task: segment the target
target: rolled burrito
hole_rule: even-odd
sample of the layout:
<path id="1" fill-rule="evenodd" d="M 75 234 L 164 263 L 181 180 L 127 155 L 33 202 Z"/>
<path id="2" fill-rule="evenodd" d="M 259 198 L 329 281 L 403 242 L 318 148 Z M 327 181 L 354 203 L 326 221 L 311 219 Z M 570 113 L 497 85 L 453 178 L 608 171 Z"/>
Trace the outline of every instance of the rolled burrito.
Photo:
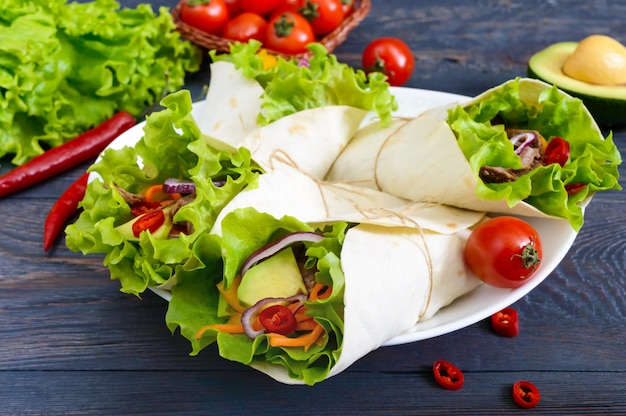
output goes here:
<path id="1" fill-rule="evenodd" d="M 334 186 L 315 181 L 305 175 L 284 170 L 265 174 L 258 188 L 242 191 L 222 212 L 219 223 L 212 232 L 203 234 L 194 245 L 194 255 L 178 272 L 165 319 L 171 331 L 178 330 L 192 343 L 192 356 L 215 342 L 222 357 L 251 366 L 282 383 L 312 385 L 340 373 L 357 360 L 419 322 L 428 319 L 441 308 L 480 285 L 480 281 L 467 270 L 462 255 L 468 227 L 481 220 L 483 214 L 436 205 L 410 210 L 411 202 L 373 191 Z M 319 211 L 310 207 L 324 201 Z M 283 186 L 289 186 L 280 193 L 273 193 Z"/>
<path id="2" fill-rule="evenodd" d="M 577 230 L 583 225 L 583 207 L 597 190 L 620 189 L 618 182 L 618 166 L 622 160 L 610 134 L 605 138 L 582 102 L 543 82 L 529 79 L 515 79 L 489 90 L 469 101 L 452 107 L 439 107 L 428 110 L 405 123 L 399 121 L 396 128 L 377 129 L 371 126 L 369 132 L 359 133 L 337 159 L 327 178 L 331 181 L 342 181 L 381 190 L 413 201 L 430 201 L 474 210 L 531 216 L 564 218 Z"/>

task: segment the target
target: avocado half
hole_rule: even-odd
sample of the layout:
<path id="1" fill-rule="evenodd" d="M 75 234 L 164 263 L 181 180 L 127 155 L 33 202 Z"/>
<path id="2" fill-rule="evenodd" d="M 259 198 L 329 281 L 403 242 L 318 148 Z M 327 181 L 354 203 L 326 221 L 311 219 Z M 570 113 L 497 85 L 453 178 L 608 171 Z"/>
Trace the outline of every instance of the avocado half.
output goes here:
<path id="1" fill-rule="evenodd" d="M 574 51 L 579 44 L 576 42 L 563 42 L 554 44 L 535 54 L 529 59 L 527 71 L 528 76 L 555 85 L 564 92 L 581 99 L 593 116 L 598 124 L 607 126 L 620 125 L 626 125 L 626 85 L 621 86 L 605 86 L 592 84 L 577 80 L 564 74 L 562 68 L 565 61 Z"/>

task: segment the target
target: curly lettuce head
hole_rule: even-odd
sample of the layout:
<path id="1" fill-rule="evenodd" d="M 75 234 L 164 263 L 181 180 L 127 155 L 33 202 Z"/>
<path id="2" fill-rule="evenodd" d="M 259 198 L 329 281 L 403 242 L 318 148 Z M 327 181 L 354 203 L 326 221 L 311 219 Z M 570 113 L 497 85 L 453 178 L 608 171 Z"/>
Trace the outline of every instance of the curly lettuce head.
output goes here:
<path id="1" fill-rule="evenodd" d="M 12 163 L 19 165 L 43 152 L 44 148 L 57 146 L 109 118 L 114 112 L 123 110 L 137 116 L 146 108 L 158 102 L 161 97 L 183 87 L 185 74 L 199 69 L 202 54 L 196 47 L 180 38 L 167 8 L 160 8 L 157 15 L 149 4 L 140 4 L 135 9 L 121 8 L 115 0 L 96 0 L 84 3 L 67 3 L 63 0 L 3 0 L 3 6 L 0 10 L 0 92 L 0 157 L 12 155 Z"/>

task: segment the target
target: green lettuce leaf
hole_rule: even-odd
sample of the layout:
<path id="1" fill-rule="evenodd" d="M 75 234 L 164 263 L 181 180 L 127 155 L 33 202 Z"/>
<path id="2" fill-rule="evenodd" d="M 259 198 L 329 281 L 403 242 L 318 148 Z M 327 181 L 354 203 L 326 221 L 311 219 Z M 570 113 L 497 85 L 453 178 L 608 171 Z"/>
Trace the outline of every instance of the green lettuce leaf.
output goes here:
<path id="1" fill-rule="evenodd" d="M 206 325 L 226 322 L 230 316 L 222 313 L 217 285 L 223 280 L 225 287 L 229 287 L 245 259 L 256 250 L 288 233 L 296 231 L 314 231 L 311 227 L 292 217 L 275 218 L 252 208 L 234 210 L 223 218 L 222 237 L 206 233 L 199 237 L 193 248 L 193 255 L 183 267 L 179 268 L 176 277 L 177 284 L 172 287 L 172 296 L 166 316 L 167 327 L 173 332 L 177 329 L 191 342 L 192 350 L 191 355 L 195 355 L 208 345 L 216 343 L 222 357 L 248 365 L 263 364 L 273 364 L 285 367 L 290 376 L 311 385 L 324 379 L 339 357 L 343 340 L 343 307 L 344 279 L 339 256 L 348 224 L 338 222 L 324 232 L 325 239 L 318 243 L 310 244 L 306 251 L 308 266 L 317 265 L 316 281 L 332 286 L 332 295 L 325 299 L 306 303 L 308 312 L 327 331 L 320 345 L 314 345 L 306 351 L 302 348 L 273 347 L 268 344 L 267 335 L 261 335 L 253 340 L 244 334 L 230 334 L 211 329 L 205 331 L 199 339 L 195 335 Z"/>
<path id="2" fill-rule="evenodd" d="M 164 98 L 161 103 L 166 108 L 149 116 L 144 127 L 144 135 L 134 147 L 127 146 L 120 149 L 108 149 L 89 170 L 99 175 L 101 179 L 90 181 L 81 205 L 83 211 L 75 223 L 66 228 L 66 244 L 72 250 L 87 254 L 96 253 L 105 254 L 104 263 L 110 270 L 111 278 L 120 280 L 122 292 L 139 294 L 148 287 L 168 282 L 174 274 L 176 268 L 186 262 L 191 255 L 191 247 L 196 238 L 205 231 L 211 229 L 221 209 L 246 186 L 255 186 L 260 169 L 253 164 L 248 150 L 242 147 L 234 153 L 217 150 L 211 147 L 203 137 L 191 114 L 192 105 L 189 91 L 182 90 Z M 176 222 L 191 222 L 193 232 L 171 239 L 160 239 L 147 232 L 141 233 L 139 240 L 126 238 L 116 227 L 132 219 L 130 207 L 115 187 L 134 193 L 139 193 L 150 185 L 163 183 L 168 177 L 194 181 L 196 188 L 195 199 L 178 210 L 172 219 Z M 223 186 L 214 186 L 213 179 L 226 182 Z"/>
<path id="3" fill-rule="evenodd" d="M 261 44 L 255 41 L 247 43 L 233 43 L 229 54 L 221 54 L 211 51 L 211 57 L 214 61 L 225 60 L 233 63 L 248 78 L 257 80 L 264 89 L 262 112 L 259 116 L 259 124 L 265 125 L 290 114 L 307 109 L 330 105 L 346 105 L 376 112 L 380 118 L 383 125 L 388 125 L 393 111 L 397 110 L 398 106 L 394 96 L 390 93 L 386 77 L 380 73 L 372 73 L 367 75 L 362 71 L 341 63 L 320 44 L 316 43 L 307 46 L 312 54 L 305 66 L 293 59 L 287 60 L 278 56 L 276 65 L 269 68 L 265 68 L 264 59 L 258 54 Z"/>
<path id="4" fill-rule="evenodd" d="M 513 148 L 504 131 L 504 125 L 539 131 L 545 138 L 562 137 L 570 143 L 570 162 L 563 167 L 555 164 L 539 167 L 511 182 L 496 184 L 479 182 L 476 192 L 482 198 L 492 200 L 505 199 L 510 207 L 524 200 L 546 214 L 567 219 L 576 231 L 580 230 L 584 221 L 581 202 L 594 192 L 620 188 L 618 167 L 621 162 L 621 156 L 610 134 L 604 139 L 593 124 L 593 119 L 589 116 L 580 100 L 565 96 L 555 87 L 542 92 L 537 107 L 526 107 L 520 99 L 519 83 L 515 80 L 498 89 L 479 103 L 467 106 L 459 106 L 449 111 L 448 123 L 456 135 L 461 149 L 468 160 L 474 173 L 478 176 L 481 167 L 486 165 L 510 168 L 522 168 L 520 158 L 514 154 Z M 565 184 L 589 184 L 584 190 L 571 196 L 566 191 Z M 491 125 L 491 120 L 498 115 L 505 123 Z"/>
<path id="5" fill-rule="evenodd" d="M 135 9 L 121 8 L 115 0 L 97 0 L 81 3 L 62 0 L 4 0 L 0 13 L 0 91 L 0 157 L 13 155 L 12 163 L 21 164 L 41 153 L 47 148 L 60 145 L 109 118 L 117 111 L 126 111 L 137 117 L 148 107 L 155 105 L 166 93 L 175 91 L 183 87 L 185 74 L 199 69 L 202 53 L 189 42 L 181 40 L 167 8 L 160 8 L 157 15 L 149 4 L 140 4 Z"/>

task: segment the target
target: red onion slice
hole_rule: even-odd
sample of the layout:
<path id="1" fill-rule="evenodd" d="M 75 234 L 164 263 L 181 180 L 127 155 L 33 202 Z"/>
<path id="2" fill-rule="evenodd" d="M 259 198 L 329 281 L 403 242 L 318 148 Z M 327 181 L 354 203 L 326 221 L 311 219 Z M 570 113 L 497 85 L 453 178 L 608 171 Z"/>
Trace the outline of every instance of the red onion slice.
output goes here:
<path id="1" fill-rule="evenodd" d="M 524 132 L 515 135 L 509 139 L 513 145 L 518 147 L 515 150 L 515 154 L 520 155 L 525 148 L 533 142 L 536 138 L 534 133 L 530 132 Z"/>
<path id="2" fill-rule="evenodd" d="M 265 328 L 258 330 L 254 330 L 253 326 L 255 317 L 263 310 L 265 306 L 271 303 L 285 302 L 289 302 L 289 303 L 297 301 L 301 303 L 308 298 L 306 294 L 299 294 L 290 297 L 282 298 L 265 298 L 260 300 L 252 306 L 244 311 L 241 317 L 241 321 L 245 334 L 252 339 L 256 338 L 266 332 Z"/>
<path id="3" fill-rule="evenodd" d="M 301 242 L 318 242 L 324 239 L 323 235 L 313 232 L 295 232 L 289 234 L 282 238 L 263 247 L 256 251 L 245 260 L 240 271 L 240 275 L 242 276 L 253 266 L 264 259 L 268 258 L 294 243 Z"/>
<path id="4" fill-rule="evenodd" d="M 185 194 L 190 194 L 195 192 L 195 186 L 194 182 L 181 180 L 174 178 L 169 178 L 164 181 L 163 188 L 163 192 L 170 194 L 176 193 Z"/>

